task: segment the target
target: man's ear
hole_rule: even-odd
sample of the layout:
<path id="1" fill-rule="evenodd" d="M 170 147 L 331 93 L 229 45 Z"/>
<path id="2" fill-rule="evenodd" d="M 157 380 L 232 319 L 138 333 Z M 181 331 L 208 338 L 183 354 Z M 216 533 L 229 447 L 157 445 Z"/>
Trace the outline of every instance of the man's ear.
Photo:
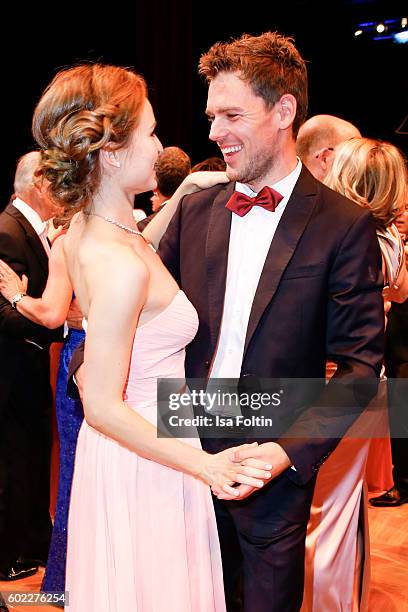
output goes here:
<path id="1" fill-rule="evenodd" d="M 293 95 L 289 94 L 284 94 L 278 102 L 278 110 L 280 118 L 280 125 L 281 129 L 287 129 L 292 125 L 296 115 L 297 105 L 296 99 Z"/>
<path id="2" fill-rule="evenodd" d="M 315 157 L 324 174 L 328 172 L 329 168 L 330 160 L 333 154 L 333 149 L 329 147 L 322 147 L 315 155 Z"/>
<path id="3" fill-rule="evenodd" d="M 38 195 L 41 196 L 45 194 L 47 194 L 50 184 L 48 180 L 43 176 L 41 176 L 34 179 L 32 184 Z"/>
<path id="4" fill-rule="evenodd" d="M 100 157 L 101 161 L 108 165 L 120 168 L 120 162 L 119 157 L 117 151 L 113 150 L 109 150 L 104 148 L 100 150 Z"/>

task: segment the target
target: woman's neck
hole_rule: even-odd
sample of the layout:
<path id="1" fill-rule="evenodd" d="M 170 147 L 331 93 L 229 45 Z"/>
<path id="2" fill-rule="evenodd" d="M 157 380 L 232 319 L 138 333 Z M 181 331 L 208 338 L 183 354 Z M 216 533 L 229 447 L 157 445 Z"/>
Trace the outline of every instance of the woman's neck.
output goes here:
<path id="1" fill-rule="evenodd" d="M 93 213 L 99 216 L 112 218 L 125 225 L 135 225 L 133 214 L 133 196 L 127 196 L 122 190 L 109 188 L 101 186 L 100 190 L 95 195 L 91 203 L 85 208 L 84 212 L 89 214 Z"/>

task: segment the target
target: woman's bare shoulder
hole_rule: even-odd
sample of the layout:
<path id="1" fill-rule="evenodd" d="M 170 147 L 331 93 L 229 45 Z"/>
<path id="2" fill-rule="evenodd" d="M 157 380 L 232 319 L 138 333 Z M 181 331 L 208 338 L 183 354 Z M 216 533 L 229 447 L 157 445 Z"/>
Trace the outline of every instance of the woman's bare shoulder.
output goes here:
<path id="1" fill-rule="evenodd" d="M 149 278 L 149 271 L 148 267 L 131 244 L 112 240 L 104 240 L 106 241 L 93 243 L 91 240 L 79 250 L 79 263 L 85 275 L 103 280 L 111 286 L 122 286 L 127 283 L 130 285 L 134 284 L 147 283 Z"/>

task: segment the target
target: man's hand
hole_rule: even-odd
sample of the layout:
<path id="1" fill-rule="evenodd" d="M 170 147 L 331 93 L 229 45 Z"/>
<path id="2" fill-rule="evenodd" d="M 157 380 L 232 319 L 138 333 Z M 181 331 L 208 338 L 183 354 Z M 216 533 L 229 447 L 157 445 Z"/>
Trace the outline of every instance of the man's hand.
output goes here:
<path id="1" fill-rule="evenodd" d="M 275 478 L 292 465 L 291 461 L 281 446 L 275 442 L 268 442 L 255 447 L 248 447 L 250 448 L 235 451 L 233 461 L 250 465 L 252 460 L 260 460 L 265 464 L 272 466 L 269 470 L 271 477 L 268 482 Z M 241 500 L 251 495 L 254 491 L 259 489 L 242 484 L 234 489 L 240 493 L 234 496 L 224 493 L 220 493 L 217 498 L 227 500 Z"/>
<path id="2" fill-rule="evenodd" d="M 291 466 L 292 464 L 288 456 L 282 447 L 277 442 L 269 442 L 258 445 L 260 446 L 235 451 L 233 460 L 240 463 L 246 460 L 250 460 L 251 458 L 260 460 L 272 466 L 271 471 L 272 479 L 281 474 L 285 470 Z"/>
<path id="3" fill-rule="evenodd" d="M 259 490 L 259 488 L 253 487 L 245 484 L 241 484 L 233 489 L 239 494 L 231 495 L 223 491 L 215 496 L 219 499 L 231 501 L 229 500 L 242 500 L 251 495 L 255 491 Z"/>

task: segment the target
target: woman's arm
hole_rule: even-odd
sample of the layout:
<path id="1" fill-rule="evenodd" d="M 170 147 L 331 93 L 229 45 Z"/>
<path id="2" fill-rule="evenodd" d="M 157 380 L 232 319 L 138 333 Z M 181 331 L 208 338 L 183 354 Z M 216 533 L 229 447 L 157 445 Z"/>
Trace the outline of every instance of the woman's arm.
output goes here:
<path id="1" fill-rule="evenodd" d="M 387 287 L 383 292 L 384 299 L 387 301 L 394 301 L 400 303 L 405 302 L 408 298 L 408 275 L 406 263 L 406 256 L 404 252 L 404 260 L 400 271 L 397 278 L 394 283 L 391 287 Z"/>
<path id="2" fill-rule="evenodd" d="M 167 203 L 143 230 L 143 236 L 152 243 L 157 250 L 161 238 L 165 232 L 175 212 L 180 201 L 184 196 L 213 186 L 219 183 L 225 183 L 229 182 L 225 172 L 207 172 L 206 171 L 193 173 L 187 176 Z"/>
<path id="3" fill-rule="evenodd" d="M 72 288 L 66 267 L 63 249 L 64 236 L 60 236 L 54 243 L 49 259 L 49 272 L 47 284 L 41 298 L 33 298 L 27 295 L 16 304 L 16 309 L 20 314 L 34 322 L 52 329 L 59 327 L 65 321 L 72 298 Z M 11 302 L 12 298 L 19 293 L 25 293 L 27 286 L 27 277 L 21 278 L 6 264 L 0 259 L 0 291 L 7 300 Z"/>
<path id="4" fill-rule="evenodd" d="M 85 280 L 92 297 L 88 315 L 87 337 L 85 347 L 83 402 L 86 422 L 93 427 L 141 456 L 197 477 L 213 487 L 216 492 L 223 490 L 237 497 L 234 489 L 225 483 L 238 482 L 262 487 L 265 467 L 260 463 L 261 468 L 238 465 L 232 461 L 234 448 L 213 456 L 173 438 L 158 438 L 156 428 L 126 404 L 123 399 L 123 391 L 126 384 L 134 337 L 139 316 L 146 299 L 149 274 L 145 265 L 131 248 L 116 246 L 115 250 L 109 250 L 109 258 L 102 253 L 97 255 Z"/>

